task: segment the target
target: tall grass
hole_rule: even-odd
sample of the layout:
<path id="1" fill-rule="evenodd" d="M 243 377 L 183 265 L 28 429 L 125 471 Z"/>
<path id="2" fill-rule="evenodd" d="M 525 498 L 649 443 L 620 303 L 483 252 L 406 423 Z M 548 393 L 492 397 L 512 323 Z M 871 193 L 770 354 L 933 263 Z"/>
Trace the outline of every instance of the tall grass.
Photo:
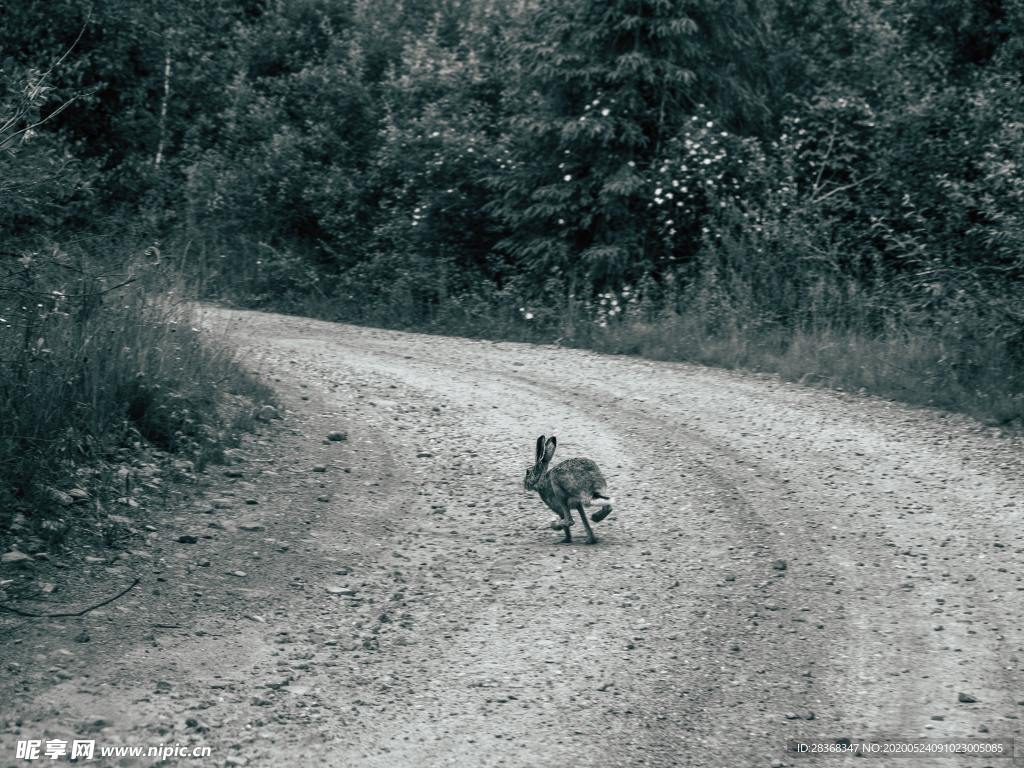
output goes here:
<path id="1" fill-rule="evenodd" d="M 521 310 L 525 300 L 482 285 L 477 292 L 449 295 L 442 300 L 414 304 L 393 294 L 341 294 L 330 300 L 320 296 L 284 310 L 368 325 L 481 338 L 557 343 L 605 352 L 771 373 L 805 385 L 880 395 L 908 403 L 967 413 L 985 422 L 1024 428 L 1024 326 L 1016 333 L 995 299 L 983 308 L 983 299 L 957 310 L 922 309 L 912 298 L 883 287 L 874 291 L 856 286 L 838 275 L 802 284 L 758 287 L 733 272 L 726 288 L 718 278 L 699 277 L 682 291 L 640 300 L 612 318 L 593 303 L 564 297 L 533 308 L 529 320 Z"/>
<path id="2" fill-rule="evenodd" d="M 612 327 L 595 330 L 576 340 L 580 345 L 610 354 L 633 354 L 660 360 L 687 361 L 719 367 L 777 373 L 784 379 L 807 385 L 880 395 L 904 402 L 967 413 L 986 422 L 1024 427 L 1024 367 L 1015 361 L 1015 352 L 1008 342 L 990 337 L 979 343 L 950 330 L 943 331 L 909 318 L 905 325 L 895 325 L 880 334 L 850 328 L 797 330 L 754 330 L 739 321 L 727 328 L 708 329 L 706 318 L 692 312 L 680 314 L 671 311 L 654 323 L 628 318 Z"/>
<path id="3" fill-rule="evenodd" d="M 966 268 L 936 281 L 935 274 L 882 269 L 864 257 L 859 262 L 837 245 L 816 216 L 776 216 L 771 238 L 747 230 L 706 243 L 695 262 L 675 280 L 635 286 L 628 297 L 617 293 L 623 311 L 613 315 L 594 298 L 573 297 L 565 285 L 546 286 L 542 295 L 522 281 L 499 288 L 483 277 L 474 282 L 451 265 L 385 254 L 344 274 L 317 273 L 315 287 L 301 257 L 238 251 L 223 241 L 218 248 L 194 249 L 193 264 L 183 264 L 182 271 L 208 275 L 212 296 L 240 304 L 374 326 L 481 338 L 558 343 L 606 352 L 774 373 L 800 384 L 876 394 L 911 403 L 967 413 L 990 423 L 1024 426 L 1024 305 L 1011 284 L 975 276 Z"/>
<path id="4" fill-rule="evenodd" d="M 5 259 L 0 268 L 0 534 L 16 514 L 39 522 L 47 519 L 61 490 L 74 483 L 78 467 L 114 456 L 122 448 L 149 444 L 193 461 L 197 469 L 216 459 L 247 425 L 255 409 L 270 398 L 269 390 L 241 368 L 233 353 L 193 325 L 192 312 L 176 277 L 155 248 L 133 249 L 108 238 L 64 250 L 56 247 Z"/>

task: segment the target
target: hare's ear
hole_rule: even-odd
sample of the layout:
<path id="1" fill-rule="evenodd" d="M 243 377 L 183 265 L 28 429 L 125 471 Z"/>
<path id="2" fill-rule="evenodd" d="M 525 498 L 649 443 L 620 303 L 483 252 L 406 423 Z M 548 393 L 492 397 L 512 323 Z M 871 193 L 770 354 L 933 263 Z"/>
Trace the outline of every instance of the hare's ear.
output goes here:
<path id="1" fill-rule="evenodd" d="M 544 447 L 543 460 L 544 463 L 548 463 L 552 458 L 555 451 L 557 442 L 555 437 L 551 436 L 547 441 Z"/>
<path id="2" fill-rule="evenodd" d="M 537 440 L 536 445 L 536 452 L 535 463 L 540 464 L 543 458 L 545 447 L 545 436 L 541 435 Z"/>

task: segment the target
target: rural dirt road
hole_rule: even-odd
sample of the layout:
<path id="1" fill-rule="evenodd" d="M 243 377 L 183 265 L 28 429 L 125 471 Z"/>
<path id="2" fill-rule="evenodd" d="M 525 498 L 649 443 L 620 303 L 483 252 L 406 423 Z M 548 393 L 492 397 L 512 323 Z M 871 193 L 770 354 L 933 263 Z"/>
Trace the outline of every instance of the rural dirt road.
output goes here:
<path id="1" fill-rule="evenodd" d="M 203 497 L 155 512 L 148 547 L 95 567 L 108 592 L 137 574 L 143 582 L 117 602 L 79 618 L 24 622 L 5 632 L 1 764 L 14 764 L 12 739 L 84 736 L 102 743 L 208 745 L 214 756 L 181 765 L 476 766 L 839 766 L 854 758 L 798 758 L 784 752 L 788 738 L 1017 739 L 1024 753 L 1024 456 L 1020 438 L 997 435 L 968 419 L 840 393 L 802 388 L 768 377 L 556 348 L 404 334 L 281 316 L 207 309 L 206 326 L 227 332 L 279 392 L 283 419 L 243 444 L 228 468 L 211 468 Z M 549 511 L 521 486 L 538 434 L 558 435 L 556 460 L 585 455 L 600 464 L 617 502 L 613 515 L 595 527 L 599 543 L 561 545 Z M 878 765 L 1024 765 L 1022 758 L 874 761 Z M 347 441 L 325 439 L 341 429 Z"/>

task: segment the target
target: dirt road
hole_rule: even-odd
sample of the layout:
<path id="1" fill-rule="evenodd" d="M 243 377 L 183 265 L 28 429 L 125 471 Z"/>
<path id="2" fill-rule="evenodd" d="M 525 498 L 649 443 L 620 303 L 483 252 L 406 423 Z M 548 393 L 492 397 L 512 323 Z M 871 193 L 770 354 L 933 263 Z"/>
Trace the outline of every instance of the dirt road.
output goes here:
<path id="1" fill-rule="evenodd" d="M 5 730 L 0 763 L 12 762 L 12 739 L 80 735 L 110 743 L 210 745 L 213 765 L 450 766 L 724 766 L 838 765 L 848 758 L 797 758 L 784 752 L 788 738 L 1019 739 L 1024 756 L 1024 480 L 1021 442 L 956 417 L 845 394 L 800 388 L 773 378 L 555 348 L 402 334 L 264 314 L 214 310 L 205 319 L 210 328 L 230 326 L 234 341 L 281 392 L 281 426 L 245 443 L 226 477 L 215 477 L 204 500 L 164 513 L 149 539 L 154 551 L 130 556 L 109 577 L 138 573 L 144 583 L 119 602 L 83 617 L 14 627 L 3 646 L 15 673 L 2 685 Z M 617 502 L 613 515 L 595 527 L 599 543 L 561 545 L 550 512 L 521 486 L 538 434 L 558 435 L 556 460 L 585 455 L 600 464 Z M 937 765 L 1012 765 L 1015 761 L 953 758 Z M 191 531 L 198 543 L 177 544 L 176 536 Z"/>

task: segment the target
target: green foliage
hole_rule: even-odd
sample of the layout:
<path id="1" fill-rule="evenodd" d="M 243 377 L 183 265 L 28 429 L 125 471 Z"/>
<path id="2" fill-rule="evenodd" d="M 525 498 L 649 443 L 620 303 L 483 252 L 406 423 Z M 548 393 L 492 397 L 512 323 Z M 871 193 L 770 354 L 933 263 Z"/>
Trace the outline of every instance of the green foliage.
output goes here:
<path id="1" fill-rule="evenodd" d="M 260 294 L 272 289 L 309 290 L 307 282 L 280 284 L 281 269 L 254 269 L 265 255 L 292 250 L 308 267 L 333 271 L 337 255 L 360 243 L 364 230 L 359 218 L 361 193 L 358 183 L 376 126 L 367 91 L 359 77 L 361 62 L 350 38 L 351 15 L 343 4 L 313 1 L 301 3 L 280 3 L 268 10 L 245 34 L 239 54 L 243 69 L 226 88 L 227 106 L 220 117 L 220 132 L 215 146 L 196 153 L 187 170 L 187 215 L 190 231 L 200 236 L 216 235 L 220 243 L 231 243 L 219 267 L 223 275 L 249 275 L 247 290 Z M 286 269 L 283 273 L 296 279 L 307 270 Z"/>
<path id="2" fill-rule="evenodd" d="M 661 259 L 657 242 L 648 239 L 652 216 L 648 206 L 651 164 L 684 119 L 687 91 L 697 77 L 689 65 L 698 58 L 697 27 L 685 2 L 565 2 L 548 4 L 536 13 L 517 56 L 522 77 L 511 97 L 518 112 L 513 119 L 507 158 L 491 181 L 497 197 L 491 209 L 511 233 L 501 244 L 519 269 L 535 275 L 555 276 L 573 285 L 579 278 L 598 288 L 636 277 Z"/>
<path id="3" fill-rule="evenodd" d="M 219 0 L 212 4 L 95 2 L 90 13 L 61 0 L 55 6 L 9 5 L 0 24 L 7 102 L 24 93 L 19 81 L 45 82 L 22 107 L 42 119 L 74 98 L 32 141 L 5 145 L 0 191 L 18 189 L 0 213 L 0 225 L 37 251 L 48 228 L 60 231 L 127 208 L 149 228 L 187 245 L 180 260 L 212 296 L 393 326 L 573 343 L 779 370 L 792 377 L 920 394 L 916 400 L 969 407 L 1001 418 L 1020 411 L 1024 349 L 1024 182 L 1021 177 L 1024 115 L 1024 6 L 1020 1 L 718 0 Z M 82 33 L 70 57 L 46 79 L 27 67 L 60 57 Z M 155 440 L 182 430 L 161 417 L 150 426 Z M 918 369 L 885 375 L 872 367 L 896 371 L 900 353 Z M 863 362 L 858 374 L 837 350 Z M 132 395 L 143 405 L 153 393 L 145 388 Z"/>
<path id="4" fill-rule="evenodd" d="M 0 421 L 0 506 L 8 516 L 19 512 L 43 520 L 53 502 L 51 488 L 68 482 L 76 467 L 105 459 L 116 449 L 144 440 L 189 459 L 198 467 L 218 458 L 258 403 L 267 401 L 268 391 L 244 374 L 232 356 L 194 328 L 190 311 L 151 257 L 127 255 L 120 265 L 108 253 L 119 245 L 101 239 L 91 245 L 106 250 L 106 268 L 99 268 L 94 255 L 80 246 L 69 252 L 55 247 L 10 259 L 0 269 Z"/>
<path id="5" fill-rule="evenodd" d="M 89 203 L 87 163 L 68 156 L 66 136 L 46 130 L 57 122 L 61 106 L 47 108 L 61 61 L 45 71 L 17 68 L 8 61 L 0 75 L 0 308 L 0 529 L 5 535 L 29 520 L 32 532 L 55 542 L 71 522 L 52 510 L 63 503 L 62 487 L 94 485 L 96 491 L 109 492 L 90 467 L 112 457 L 114 451 L 147 441 L 190 460 L 195 468 L 217 458 L 244 425 L 252 408 L 269 397 L 269 391 L 246 375 L 231 355 L 202 337 L 192 325 L 189 308 L 155 246 L 136 250 L 131 244 L 133 225 L 124 221 L 114 237 L 83 230 L 74 214 Z"/>

